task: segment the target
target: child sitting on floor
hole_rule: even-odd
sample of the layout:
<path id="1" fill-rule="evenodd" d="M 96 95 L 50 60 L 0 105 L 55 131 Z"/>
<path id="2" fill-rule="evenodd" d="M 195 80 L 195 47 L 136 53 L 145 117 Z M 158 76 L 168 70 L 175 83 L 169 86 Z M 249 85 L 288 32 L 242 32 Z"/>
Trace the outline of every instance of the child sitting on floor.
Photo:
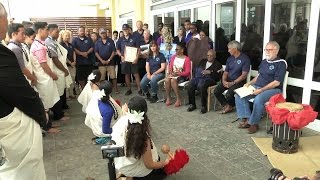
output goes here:
<path id="1" fill-rule="evenodd" d="M 88 77 L 88 81 L 85 87 L 84 87 L 77 100 L 83 106 L 82 109 L 83 112 L 86 113 L 86 109 L 88 104 L 90 101 L 94 90 L 99 90 L 99 83 L 101 76 L 101 72 L 98 70 L 93 70 L 91 74 Z"/>
<path id="2" fill-rule="evenodd" d="M 156 180 L 163 180 L 166 176 L 163 167 L 168 164 L 169 160 L 161 161 L 158 155 L 157 150 L 154 144 L 150 135 L 150 122 L 147 115 L 147 104 L 144 98 L 137 96 L 130 99 L 128 103 L 127 110 L 123 109 L 125 111 L 127 111 L 125 115 L 120 118 L 113 127 L 112 138 L 116 143 L 117 146 L 124 146 L 125 150 L 125 156 L 116 158 L 114 159 L 115 163 L 115 167 L 119 172 L 121 174 L 127 177 L 132 177 L 133 179 Z"/>
<path id="3" fill-rule="evenodd" d="M 111 124 L 112 119 L 116 120 L 122 115 L 122 111 L 119 105 L 114 101 L 110 95 L 112 91 L 112 84 L 107 81 L 102 81 L 100 84 L 100 90 L 93 91 L 92 97 L 87 107 L 86 111 L 87 115 L 85 121 L 86 125 L 91 128 L 93 133 L 97 138 L 92 139 L 94 144 L 102 145 L 106 143 L 111 139 L 111 135 L 112 131 Z"/>

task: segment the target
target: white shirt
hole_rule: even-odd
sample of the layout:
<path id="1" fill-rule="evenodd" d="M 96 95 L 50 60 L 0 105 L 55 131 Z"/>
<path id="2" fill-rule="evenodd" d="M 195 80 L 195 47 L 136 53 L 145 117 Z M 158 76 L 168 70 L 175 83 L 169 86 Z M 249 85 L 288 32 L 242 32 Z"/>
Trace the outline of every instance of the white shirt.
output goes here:
<path id="1" fill-rule="evenodd" d="M 212 62 L 208 62 L 207 60 L 206 64 L 206 68 L 204 69 L 208 69 L 212 64 Z"/>

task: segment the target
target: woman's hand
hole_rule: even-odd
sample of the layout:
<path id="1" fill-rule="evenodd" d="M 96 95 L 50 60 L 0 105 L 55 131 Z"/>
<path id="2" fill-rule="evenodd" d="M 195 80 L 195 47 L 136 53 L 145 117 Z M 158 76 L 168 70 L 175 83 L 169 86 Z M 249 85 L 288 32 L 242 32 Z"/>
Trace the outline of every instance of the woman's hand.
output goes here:
<path id="1" fill-rule="evenodd" d="M 122 104 L 122 111 L 124 112 L 128 112 L 128 106 L 126 102 L 123 106 Z"/>

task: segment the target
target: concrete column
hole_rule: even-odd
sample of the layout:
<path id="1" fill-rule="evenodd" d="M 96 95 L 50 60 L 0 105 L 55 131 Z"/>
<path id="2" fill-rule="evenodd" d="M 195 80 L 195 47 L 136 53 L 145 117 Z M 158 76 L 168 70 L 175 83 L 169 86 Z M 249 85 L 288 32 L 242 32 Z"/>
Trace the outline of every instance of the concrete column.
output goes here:
<path id="1" fill-rule="evenodd" d="M 306 3 L 308 4 L 305 4 L 305 19 L 309 20 L 308 21 L 307 27 L 308 26 L 309 28 L 310 18 L 311 4 L 310 3 Z"/>
<path id="2" fill-rule="evenodd" d="M 215 23 L 217 24 L 217 28 L 219 28 L 221 26 L 220 22 L 221 24 L 221 4 L 216 4 L 216 19 Z"/>
<path id="3" fill-rule="evenodd" d="M 296 2 L 292 2 L 291 4 L 290 19 L 290 28 L 292 29 L 293 28 L 295 24 L 295 20 L 296 6 Z"/>

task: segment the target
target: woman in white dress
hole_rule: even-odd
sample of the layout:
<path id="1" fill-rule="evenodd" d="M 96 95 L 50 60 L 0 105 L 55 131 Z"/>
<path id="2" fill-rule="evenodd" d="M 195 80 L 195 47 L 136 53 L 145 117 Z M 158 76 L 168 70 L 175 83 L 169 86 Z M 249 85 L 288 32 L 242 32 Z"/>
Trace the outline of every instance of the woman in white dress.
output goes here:
<path id="1" fill-rule="evenodd" d="M 98 70 L 93 70 L 91 74 L 88 76 L 88 80 L 86 86 L 84 87 L 77 100 L 83 106 L 82 109 L 83 112 L 86 113 L 86 109 L 88 104 L 90 101 L 94 90 L 98 90 L 99 92 L 99 87 L 101 75 L 101 72 Z"/>
<path id="2" fill-rule="evenodd" d="M 128 110 L 126 115 L 122 116 L 113 127 L 112 138 L 118 146 L 124 146 L 125 152 L 125 156 L 121 157 L 115 158 L 115 168 L 123 175 L 127 177 L 133 177 L 133 179 L 156 180 L 160 180 L 166 177 L 163 167 L 168 164 L 169 160 L 161 161 L 158 155 L 157 150 L 154 144 L 150 135 L 150 122 L 147 115 L 147 104 L 144 98 L 137 96 L 130 99 L 128 105 Z"/>

